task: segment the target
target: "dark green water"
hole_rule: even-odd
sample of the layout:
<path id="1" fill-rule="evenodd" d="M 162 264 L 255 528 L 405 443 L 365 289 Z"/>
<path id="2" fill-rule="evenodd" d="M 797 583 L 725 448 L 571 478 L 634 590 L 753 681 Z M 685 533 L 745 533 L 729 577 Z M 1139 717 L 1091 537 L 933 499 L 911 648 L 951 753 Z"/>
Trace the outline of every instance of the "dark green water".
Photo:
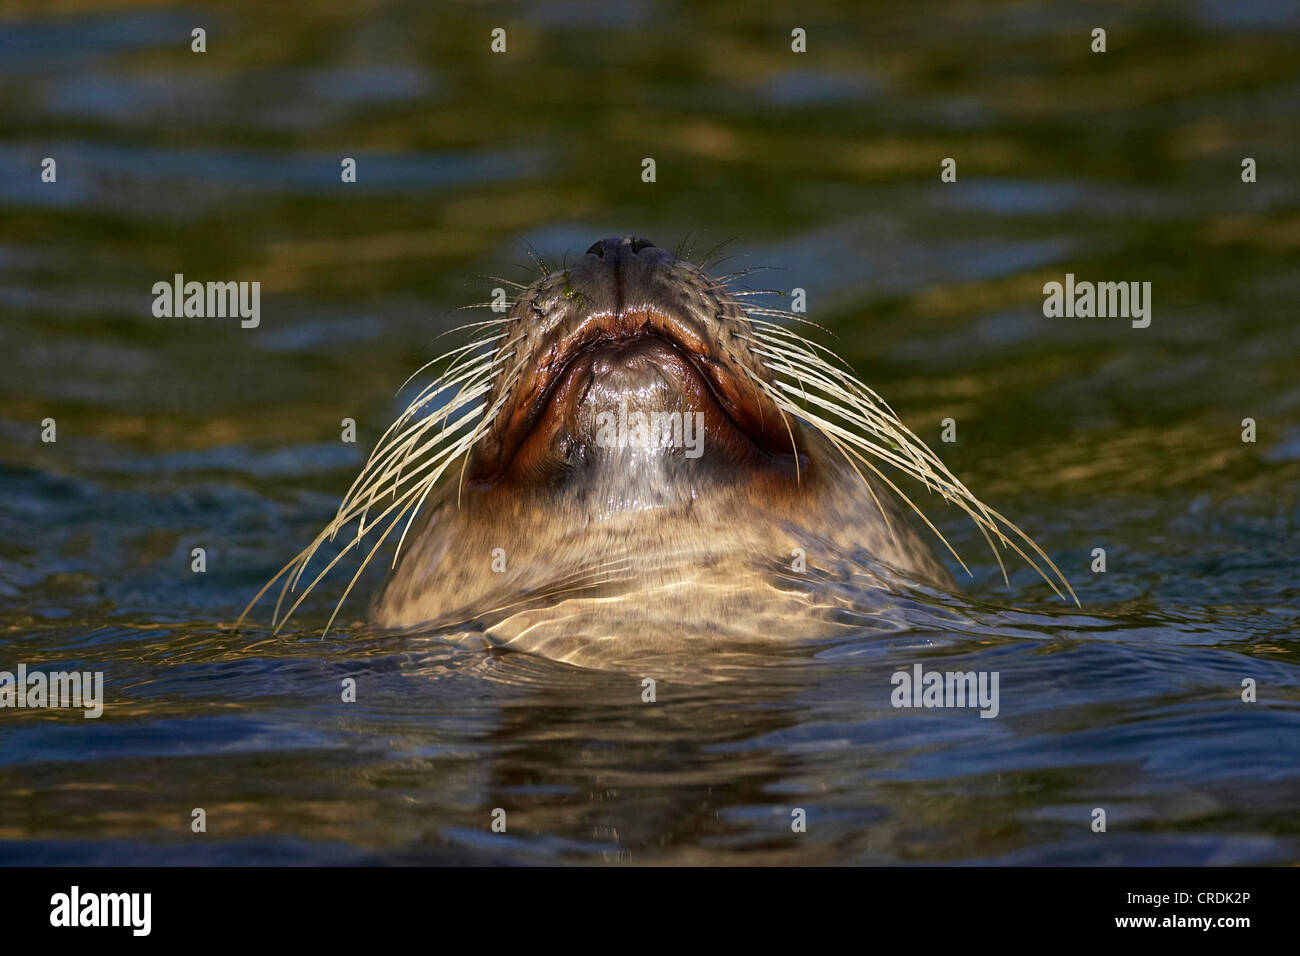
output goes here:
<path id="1" fill-rule="evenodd" d="M 1300 860 L 1300 561 L 1300 154 L 1300 12 L 1287 2 L 754 4 L 629 2 L 124 5 L 75 1 L 0 5 L 0 668 L 103 670 L 108 704 L 98 721 L 70 711 L 0 709 L 0 862 L 725 862 L 1268 863 Z M 404 403 L 396 390 L 497 282 L 536 275 L 519 237 L 559 261 L 600 237 L 628 232 L 703 249 L 733 237 L 727 269 L 773 267 L 748 279 L 755 288 L 808 289 L 809 318 L 971 488 L 1030 532 L 1064 569 L 1084 607 L 1066 607 L 1023 568 L 1005 586 L 978 535 L 932 498 L 926 510 L 973 564 L 964 604 L 910 607 L 907 625 L 871 621 L 846 639 L 709 662 L 661 681 L 656 705 L 642 704 L 639 678 L 341 627 L 319 634 L 345 576 L 306 605 L 300 631 L 271 636 L 268 609 L 239 632 L 230 626 L 249 596 L 329 519 L 372 442 Z M 1001 674 L 1001 715 L 891 708 L 891 673 L 913 665 Z M 262 322 L 153 318 L 151 286 L 178 273 L 195 280 L 260 280 Z M 1152 282 L 1152 322 L 1043 316 L 1041 286 L 1070 272 L 1082 279 Z M 342 156 L 358 159 L 358 183 L 339 182 Z M 487 52 L 495 26 L 508 29 L 508 53 Z M 1092 27 L 1108 29 L 1108 52 L 1089 52 Z M 190 52 L 192 27 L 207 27 L 208 53 Z M 808 53 L 790 52 L 791 28 L 808 30 Z M 343 417 L 358 422 L 358 444 L 338 440 Z M 939 182 L 942 158 L 958 160 L 958 182 Z M 338 701 L 343 678 L 358 680 L 358 702 Z M 41 158 L 57 159 L 57 183 L 40 182 Z M 657 159 L 657 183 L 640 181 L 642 157 Z M 192 548 L 207 549 L 207 573 L 190 572 Z M 940 420 L 952 417 L 959 441 L 939 442 Z M 489 830 L 494 807 L 508 811 L 507 833 Z M 1240 181 L 1245 156 L 1258 161 L 1258 182 Z M 207 833 L 190 832 L 194 807 L 207 810 Z M 807 833 L 791 832 L 794 807 L 807 810 Z M 57 420 L 57 443 L 40 441 L 44 418 Z M 1241 702 L 1242 679 L 1257 681 L 1258 701 Z M 1242 419 L 1257 421 L 1258 441 L 1242 442 Z M 1096 807 L 1107 810 L 1107 833 L 1089 828 Z M 339 619 L 360 620 L 363 595 Z"/>

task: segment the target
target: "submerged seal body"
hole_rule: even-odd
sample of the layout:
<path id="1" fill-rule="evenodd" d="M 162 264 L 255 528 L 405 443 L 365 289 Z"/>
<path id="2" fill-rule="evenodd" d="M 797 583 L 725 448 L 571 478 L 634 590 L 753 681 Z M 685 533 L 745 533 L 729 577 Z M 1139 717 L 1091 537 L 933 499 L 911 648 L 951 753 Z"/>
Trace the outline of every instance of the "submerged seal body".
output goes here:
<path id="1" fill-rule="evenodd" d="M 579 663 L 611 661 L 649 652 L 692 651 L 720 643 L 782 641 L 827 634 L 897 603 L 896 593 L 911 584 L 952 590 L 952 577 L 909 520 L 879 462 L 909 475 L 962 507 L 992 537 L 1019 531 L 972 496 L 876 394 L 798 335 L 762 319 L 710 274 L 644 239 L 602 239 L 566 271 L 546 274 L 521 291 L 505 318 L 489 321 L 476 359 L 461 358 L 389 429 L 328 529 L 289 566 L 286 588 L 297 587 L 317 547 L 353 520 L 361 523 L 351 544 L 396 537 L 399 549 L 392 572 L 372 603 L 370 619 L 380 627 L 449 629 L 486 636 L 492 642 Z"/>

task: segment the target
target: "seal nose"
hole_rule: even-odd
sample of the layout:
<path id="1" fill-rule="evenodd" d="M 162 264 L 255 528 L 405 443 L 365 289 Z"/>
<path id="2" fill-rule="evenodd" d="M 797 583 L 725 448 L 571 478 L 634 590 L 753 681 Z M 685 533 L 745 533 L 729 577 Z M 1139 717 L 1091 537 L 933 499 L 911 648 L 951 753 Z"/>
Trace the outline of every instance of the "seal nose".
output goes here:
<path id="1" fill-rule="evenodd" d="M 630 236 L 619 238 L 615 237 L 600 240 L 595 243 L 587 250 L 587 254 L 603 259 L 607 251 L 611 249 L 621 252 L 625 249 L 631 254 L 635 254 L 647 248 L 654 248 L 654 244 L 647 239 Z"/>

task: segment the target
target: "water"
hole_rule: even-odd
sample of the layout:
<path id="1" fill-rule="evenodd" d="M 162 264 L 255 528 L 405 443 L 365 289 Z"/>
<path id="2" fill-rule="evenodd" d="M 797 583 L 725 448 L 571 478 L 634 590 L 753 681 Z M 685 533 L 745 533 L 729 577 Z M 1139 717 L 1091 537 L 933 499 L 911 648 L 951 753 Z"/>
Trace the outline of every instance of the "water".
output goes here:
<path id="1" fill-rule="evenodd" d="M 1300 23 L 1290 3 L 1224 1 L 1142 5 L 890 3 L 877 7 L 652 3 L 338 7 L 302 3 L 132 7 L 70 2 L 49 15 L 19 4 L 0 15 L 0 606 L 4 668 L 103 670 L 108 703 L 98 721 L 70 711 L 0 710 L 0 862 L 1268 863 L 1300 860 L 1300 654 L 1296 547 L 1300 502 L 1298 54 Z M 584 670 L 530 657 L 366 631 L 360 599 L 321 637 L 340 580 L 306 605 L 299 629 L 273 637 L 266 610 L 240 631 L 230 626 L 250 594 L 320 528 L 402 398 L 394 390 L 496 284 L 483 273 L 527 281 L 535 272 L 517 236 L 558 260 L 607 235 L 633 232 L 670 246 L 690 232 L 699 251 L 734 236 L 728 268 L 776 267 L 749 280 L 756 288 L 807 288 L 811 319 L 973 489 L 1032 533 L 1072 579 L 1084 607 L 1065 606 L 1023 568 L 1005 585 L 977 534 L 931 499 L 925 507 L 972 564 L 963 600 L 907 599 L 905 620 L 866 620 L 844 638 L 693 661 L 646 661 L 645 674 Z M 152 318 L 151 285 L 174 275 L 262 282 L 262 324 Z M 1043 317 L 1041 285 L 1069 271 L 1081 279 L 1152 281 L 1153 324 Z M 890 675 L 919 662 L 927 669 L 998 671 L 1001 714 L 892 708 Z M 488 55 L 488 32 L 508 27 L 508 55 Z M 789 53 L 790 27 L 809 30 L 809 54 Z M 1108 27 L 1109 53 L 1087 51 L 1094 25 Z M 340 157 L 358 159 L 359 182 L 338 182 Z M 208 53 L 189 52 L 189 30 L 208 27 Z M 58 159 L 57 185 L 38 180 L 43 156 Z M 942 157 L 958 159 L 958 183 L 938 181 Z M 640 182 L 641 157 L 657 157 L 658 183 Z M 939 421 L 955 418 L 959 442 L 939 444 Z M 343 417 L 358 422 L 358 445 L 338 441 Z M 1258 160 L 1259 182 L 1240 182 L 1242 156 Z M 641 702 L 644 675 L 658 676 L 656 704 Z M 193 547 L 206 548 L 208 572 L 190 573 Z M 39 441 L 45 417 L 57 419 L 58 443 Z M 357 703 L 339 702 L 347 677 L 358 681 Z M 507 833 L 490 832 L 493 809 L 507 811 Z M 1241 702 L 1243 678 L 1257 682 L 1258 702 Z M 791 832 L 793 809 L 807 811 L 807 833 Z M 1241 442 L 1246 417 L 1257 420 L 1258 442 Z M 1090 572 L 1096 547 L 1106 548 L 1107 572 Z M 1089 828 L 1097 807 L 1108 812 L 1104 836 Z"/>

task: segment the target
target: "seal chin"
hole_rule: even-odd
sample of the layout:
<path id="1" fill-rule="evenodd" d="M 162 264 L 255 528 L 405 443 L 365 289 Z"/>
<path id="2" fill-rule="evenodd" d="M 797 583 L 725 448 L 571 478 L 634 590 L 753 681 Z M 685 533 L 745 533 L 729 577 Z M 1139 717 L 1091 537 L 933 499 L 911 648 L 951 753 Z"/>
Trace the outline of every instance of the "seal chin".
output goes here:
<path id="1" fill-rule="evenodd" d="M 512 404 L 494 443 L 486 443 L 470 464 L 468 478 L 477 483 L 535 484 L 561 479 L 571 482 L 583 467 L 607 466 L 616 461 L 628 469 L 663 457 L 697 464 L 697 468 L 775 470 L 797 475 L 800 464 L 793 427 L 784 422 L 779 411 L 743 373 L 699 335 L 661 310 L 645 306 L 636 310 L 584 316 L 539 365 L 531 390 Z"/>

